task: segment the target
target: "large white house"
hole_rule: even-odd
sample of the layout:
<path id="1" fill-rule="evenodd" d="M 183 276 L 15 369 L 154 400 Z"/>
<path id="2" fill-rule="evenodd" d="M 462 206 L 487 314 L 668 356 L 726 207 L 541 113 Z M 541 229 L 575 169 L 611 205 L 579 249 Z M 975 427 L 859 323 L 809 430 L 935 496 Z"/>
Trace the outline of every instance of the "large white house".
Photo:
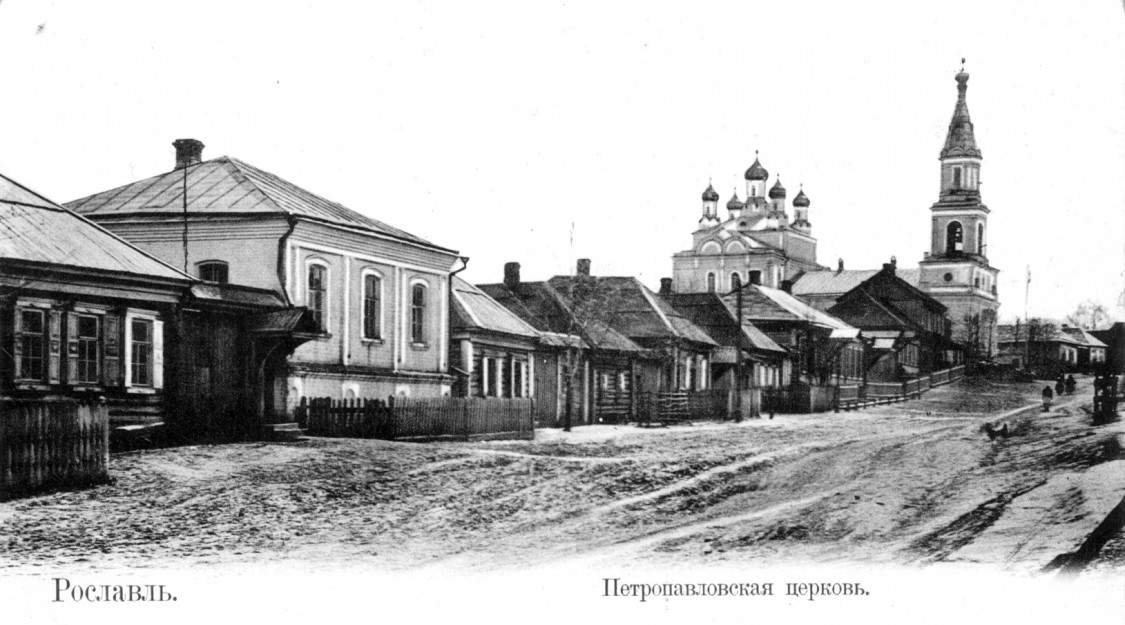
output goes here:
<path id="1" fill-rule="evenodd" d="M 323 198 L 253 166 L 228 156 L 202 161 L 202 142 L 183 138 L 174 142 L 177 161 L 174 170 L 67 203 L 68 207 L 98 223 L 146 251 L 207 281 L 263 288 L 276 292 L 290 305 L 308 307 L 326 335 L 298 347 L 289 360 L 288 387 L 274 393 L 276 408 L 291 407 L 302 397 L 385 397 L 389 395 L 435 396 L 449 393 L 452 380 L 448 374 L 448 280 L 458 260 L 457 252 L 432 243 Z"/>

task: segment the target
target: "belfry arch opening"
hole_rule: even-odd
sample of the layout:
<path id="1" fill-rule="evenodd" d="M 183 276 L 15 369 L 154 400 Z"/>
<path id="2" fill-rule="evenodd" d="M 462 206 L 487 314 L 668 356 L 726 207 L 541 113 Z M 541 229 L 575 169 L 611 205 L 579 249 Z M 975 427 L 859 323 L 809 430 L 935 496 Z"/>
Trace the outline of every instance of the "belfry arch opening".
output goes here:
<path id="1" fill-rule="evenodd" d="M 946 254 L 953 254 L 963 252 L 963 246 L 964 236 L 962 224 L 958 221 L 953 221 L 948 224 L 946 231 Z"/>

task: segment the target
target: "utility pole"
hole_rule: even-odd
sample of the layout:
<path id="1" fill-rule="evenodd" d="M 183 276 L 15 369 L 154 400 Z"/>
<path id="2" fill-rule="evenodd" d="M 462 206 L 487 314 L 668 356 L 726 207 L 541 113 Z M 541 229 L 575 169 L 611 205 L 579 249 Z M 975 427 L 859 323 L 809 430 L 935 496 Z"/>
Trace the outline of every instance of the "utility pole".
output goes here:
<path id="1" fill-rule="evenodd" d="M 1026 327 L 1025 348 L 1024 360 L 1025 364 L 1025 368 L 1030 369 L 1030 326 L 1028 316 L 1028 303 L 1030 279 L 1030 266 L 1028 265 L 1026 269 L 1025 294 L 1025 312 L 1024 323 Z"/>
<path id="2" fill-rule="evenodd" d="M 735 381 L 735 396 L 732 403 L 735 410 L 735 422 L 741 422 L 742 418 L 742 401 L 743 379 L 744 372 L 743 365 L 743 330 L 742 326 L 743 306 L 743 293 L 742 284 L 736 286 L 736 314 L 735 327 L 737 335 L 737 351 L 735 359 L 736 364 Z"/>

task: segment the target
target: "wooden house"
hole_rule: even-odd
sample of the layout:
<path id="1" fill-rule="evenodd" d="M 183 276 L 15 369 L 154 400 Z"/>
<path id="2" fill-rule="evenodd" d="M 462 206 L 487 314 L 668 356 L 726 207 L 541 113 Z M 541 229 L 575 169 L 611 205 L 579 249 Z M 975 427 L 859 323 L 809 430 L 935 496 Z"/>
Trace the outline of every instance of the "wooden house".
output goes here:
<path id="1" fill-rule="evenodd" d="M 660 296 L 712 338 L 718 346 L 712 351 L 710 361 L 710 377 L 713 387 L 731 389 L 736 387 L 735 377 L 740 348 L 743 362 L 743 373 L 742 388 L 779 387 L 782 377 L 782 371 L 786 369 L 785 361 L 789 358 L 788 352 L 751 323 L 744 321 L 740 323 L 735 304 L 724 299 L 717 293 L 672 293 L 670 279 L 663 279 Z"/>
<path id="2" fill-rule="evenodd" d="M 149 253 L 209 283 L 238 285 L 273 292 L 284 306 L 306 307 L 318 328 L 317 337 L 301 345 L 286 359 L 287 383 L 276 391 L 277 403 L 293 409 L 301 397 L 385 397 L 389 395 L 435 396 L 449 393 L 453 379 L 449 374 L 449 276 L 458 259 L 457 253 L 310 192 L 266 171 L 228 156 L 202 161 L 203 144 L 190 138 L 173 142 L 177 153 L 173 170 L 70 202 L 68 206 Z"/>
<path id="3" fill-rule="evenodd" d="M 632 420 L 637 416 L 639 391 L 644 389 L 645 372 L 659 370 L 659 356 L 631 340 L 593 312 L 594 300 L 568 299 L 549 282 L 525 282 L 521 280 L 519 263 L 506 263 L 503 283 L 478 285 L 480 289 L 539 332 L 539 347 L 534 356 L 533 379 L 538 424 L 549 427 Z"/>
<path id="4" fill-rule="evenodd" d="M 0 175 L 0 223 L 6 235 L 0 241 L 0 384 L 5 395 L 19 397 L 65 396 L 106 397 L 112 426 L 166 422 L 186 436 L 257 431 L 262 425 L 276 425 L 267 403 L 279 371 L 270 361 L 270 354 L 287 354 L 310 336 L 303 324 L 305 309 L 291 309 L 292 321 L 282 330 L 256 333 L 255 328 L 284 304 L 272 294 L 243 288 L 208 286 L 94 223 L 5 177 Z"/>
<path id="5" fill-rule="evenodd" d="M 859 336 L 859 329 L 832 315 L 817 309 L 795 297 L 787 290 L 791 284 L 784 280 L 782 290 L 753 283 L 742 287 L 741 318 L 756 327 L 777 344 L 788 351 L 790 357 L 784 361 L 779 386 L 787 386 L 797 383 L 818 386 L 862 382 L 864 349 Z M 738 298 L 736 292 L 722 295 L 723 300 L 737 310 Z"/>
<path id="6" fill-rule="evenodd" d="M 889 263 L 839 296 L 827 312 L 860 329 L 867 346 L 865 362 L 866 378 L 870 381 L 893 381 L 926 375 L 961 363 L 961 348 L 950 339 L 951 323 L 944 305 L 897 275 L 895 263 Z"/>
<path id="7" fill-rule="evenodd" d="M 478 288 L 459 278 L 453 277 L 450 331 L 452 339 L 451 352 L 452 371 L 455 377 L 454 396 L 499 397 L 532 397 L 535 390 L 535 355 L 539 341 L 539 332 L 533 327 Z"/>
<path id="8" fill-rule="evenodd" d="M 613 330 L 658 356 L 655 366 L 644 367 L 635 382 L 639 392 L 698 391 L 710 388 L 710 359 L 712 350 L 718 346 L 710 336 L 634 277 L 604 277 L 590 275 L 590 259 L 579 259 L 575 276 L 554 276 L 548 283 L 580 318 L 595 321 L 603 327 Z"/>

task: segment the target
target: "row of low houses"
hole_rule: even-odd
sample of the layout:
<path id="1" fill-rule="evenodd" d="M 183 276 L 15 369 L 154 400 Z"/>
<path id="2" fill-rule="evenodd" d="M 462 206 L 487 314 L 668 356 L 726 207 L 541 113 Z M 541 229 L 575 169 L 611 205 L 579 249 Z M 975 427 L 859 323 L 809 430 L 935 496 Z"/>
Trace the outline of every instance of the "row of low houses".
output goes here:
<path id="1" fill-rule="evenodd" d="M 1030 369 L 1045 377 L 1051 377 L 1063 373 L 1081 372 L 1085 373 L 1098 372 L 1105 369 L 1117 372 L 1121 371 L 1120 358 L 1113 360 L 1114 354 L 1108 343 L 1114 343 L 1115 339 L 1113 328 L 1101 331 L 1091 331 L 1071 325 L 1033 320 L 1032 324 L 1014 324 L 998 326 L 998 340 L 999 352 L 996 362 L 1020 369 Z"/>
<path id="2" fill-rule="evenodd" d="M 201 141 L 177 140 L 172 170 L 61 205 L 0 176 L 0 320 L 4 393 L 11 395 L 95 395 L 107 397 L 115 424 L 170 423 L 190 434 L 237 436 L 292 428 L 292 413 L 302 398 L 429 397 L 447 395 L 535 398 L 536 421 L 547 426 L 634 420 L 655 394 L 719 389 L 849 384 L 910 378 L 959 363 L 959 348 L 950 341 L 946 308 L 897 273 L 893 262 L 876 272 L 811 271 L 775 288 L 753 283 L 728 292 L 676 293 L 667 280 L 656 293 L 633 277 L 594 276 L 589 260 L 580 260 L 573 275 L 523 282 L 517 262 L 506 265 L 502 282 L 473 285 L 457 276 L 468 261 L 457 253 L 333 202 L 230 156 L 203 160 Z"/>

